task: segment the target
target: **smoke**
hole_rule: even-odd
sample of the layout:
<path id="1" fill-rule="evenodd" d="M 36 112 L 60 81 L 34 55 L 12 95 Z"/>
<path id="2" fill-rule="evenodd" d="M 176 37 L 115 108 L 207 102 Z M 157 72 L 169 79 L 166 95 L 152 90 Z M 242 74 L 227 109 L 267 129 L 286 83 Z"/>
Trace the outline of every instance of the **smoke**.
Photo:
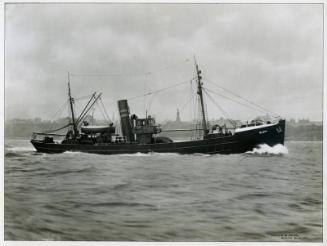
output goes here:
<path id="1" fill-rule="evenodd" d="M 270 146 L 266 144 L 262 144 L 257 148 L 255 148 L 251 151 L 246 152 L 247 154 L 251 154 L 268 155 L 281 155 L 288 154 L 288 150 L 287 147 L 281 144 L 274 145 L 273 147 Z"/>

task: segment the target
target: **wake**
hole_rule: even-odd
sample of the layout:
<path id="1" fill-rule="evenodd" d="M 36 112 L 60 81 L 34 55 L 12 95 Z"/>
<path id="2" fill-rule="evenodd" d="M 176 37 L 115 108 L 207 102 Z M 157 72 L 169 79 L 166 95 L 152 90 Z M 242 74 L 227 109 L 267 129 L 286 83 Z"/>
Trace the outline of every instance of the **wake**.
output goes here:
<path id="1" fill-rule="evenodd" d="M 288 154 L 288 150 L 287 147 L 281 144 L 274 145 L 273 147 L 270 146 L 266 144 L 262 144 L 257 148 L 255 148 L 251 151 L 246 152 L 246 154 L 250 154 L 267 155 L 281 155 Z"/>
<path id="2" fill-rule="evenodd" d="M 33 147 L 10 147 L 6 148 L 7 151 L 18 152 L 26 152 L 35 151 L 35 148 Z"/>

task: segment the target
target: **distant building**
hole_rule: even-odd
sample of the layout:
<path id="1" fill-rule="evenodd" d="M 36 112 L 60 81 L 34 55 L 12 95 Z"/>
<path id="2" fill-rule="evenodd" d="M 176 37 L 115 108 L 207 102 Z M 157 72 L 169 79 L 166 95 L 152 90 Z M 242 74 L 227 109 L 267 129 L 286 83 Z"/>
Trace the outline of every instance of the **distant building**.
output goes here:
<path id="1" fill-rule="evenodd" d="M 179 109 L 177 109 L 176 118 L 176 122 L 179 123 L 181 122 Z"/>
<path id="2" fill-rule="evenodd" d="M 300 124 L 308 124 L 311 122 L 307 119 L 299 119 L 298 122 Z"/>
<path id="3" fill-rule="evenodd" d="M 289 123 L 294 124 L 296 124 L 296 120 L 292 118 L 292 119 L 289 120 Z"/>

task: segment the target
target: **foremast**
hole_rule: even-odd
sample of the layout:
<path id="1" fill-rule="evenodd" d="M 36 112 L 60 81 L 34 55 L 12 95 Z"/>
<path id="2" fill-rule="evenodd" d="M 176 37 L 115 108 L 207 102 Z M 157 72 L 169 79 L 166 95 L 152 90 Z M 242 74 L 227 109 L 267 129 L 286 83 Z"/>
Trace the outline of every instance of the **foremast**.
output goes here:
<path id="1" fill-rule="evenodd" d="M 202 121 L 203 137 L 205 138 L 208 134 L 209 131 L 208 130 L 207 122 L 205 112 L 203 96 L 202 90 L 202 86 L 203 84 L 201 80 L 202 79 L 201 74 L 201 69 L 200 71 L 197 63 L 195 57 L 194 58 L 195 64 L 197 76 L 197 93 L 199 96 L 201 109 L 202 117 Z"/>
<path id="2" fill-rule="evenodd" d="M 68 71 L 68 94 L 70 106 L 71 111 L 72 121 L 74 137 L 75 139 L 78 134 L 77 125 L 75 118 L 73 105 L 74 101 L 74 97 L 73 99 L 71 95 L 70 80 L 70 75 Z"/>

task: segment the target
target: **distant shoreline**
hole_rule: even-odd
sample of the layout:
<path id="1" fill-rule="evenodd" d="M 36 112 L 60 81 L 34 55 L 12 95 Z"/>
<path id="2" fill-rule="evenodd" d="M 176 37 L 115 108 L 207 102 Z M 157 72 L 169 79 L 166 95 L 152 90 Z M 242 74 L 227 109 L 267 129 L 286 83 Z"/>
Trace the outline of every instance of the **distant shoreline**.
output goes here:
<path id="1" fill-rule="evenodd" d="M 54 122 L 46 121 L 39 119 L 18 119 L 7 121 L 5 123 L 5 132 L 4 130 L 5 139 L 30 139 L 33 132 L 43 132 L 50 129 L 57 129 L 68 123 L 70 119 L 64 118 Z M 298 122 L 289 121 L 286 123 L 285 136 L 285 141 L 323 141 L 323 122 L 312 122 L 307 120 L 303 120 Z M 170 121 L 161 124 L 162 130 L 171 129 L 190 129 L 194 128 L 194 122 L 180 121 Z M 190 139 L 194 134 L 190 132 L 164 132 L 158 135 L 161 136 L 166 136 L 176 140 L 185 139 Z M 219 121 L 211 122 L 211 124 L 216 124 L 223 125 L 229 123 L 224 119 L 220 119 Z M 102 125 L 107 123 L 95 121 L 95 125 Z M 63 129 L 60 134 L 66 134 Z M 115 124 L 116 125 L 120 124 L 117 121 Z"/>

